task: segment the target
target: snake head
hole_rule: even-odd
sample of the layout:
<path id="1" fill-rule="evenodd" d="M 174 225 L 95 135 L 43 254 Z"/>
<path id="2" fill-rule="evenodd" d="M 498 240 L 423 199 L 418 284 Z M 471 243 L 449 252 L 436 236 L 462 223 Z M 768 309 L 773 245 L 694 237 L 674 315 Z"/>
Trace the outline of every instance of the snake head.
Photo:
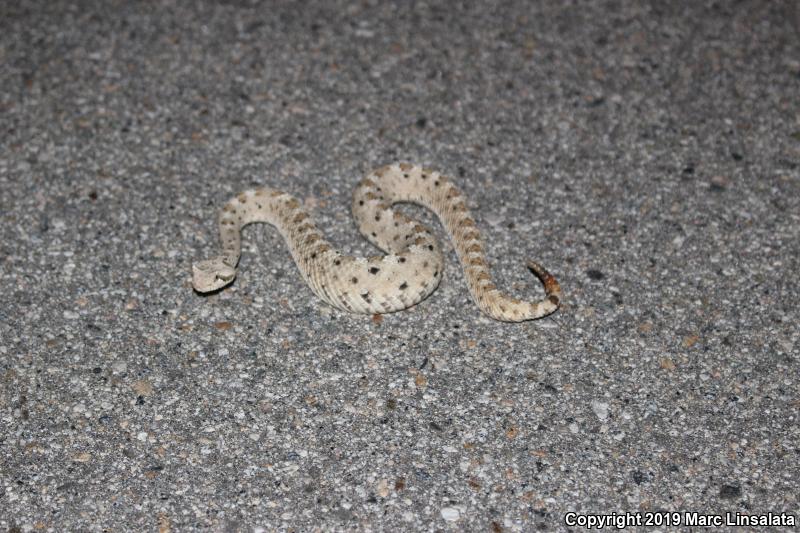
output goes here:
<path id="1" fill-rule="evenodd" d="M 192 285 L 197 292 L 204 293 L 211 292 L 220 289 L 232 282 L 236 274 L 236 269 L 225 262 L 223 257 L 219 256 L 214 258 L 196 263 L 192 265 L 193 276 Z"/>

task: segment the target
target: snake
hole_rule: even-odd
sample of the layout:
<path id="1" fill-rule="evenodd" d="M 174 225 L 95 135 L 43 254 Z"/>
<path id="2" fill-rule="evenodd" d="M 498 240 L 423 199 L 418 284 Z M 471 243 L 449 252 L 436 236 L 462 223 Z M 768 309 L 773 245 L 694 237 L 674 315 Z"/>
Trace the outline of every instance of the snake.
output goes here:
<path id="1" fill-rule="evenodd" d="M 482 313 L 496 320 L 506 322 L 520 322 L 544 317 L 556 311 L 561 303 L 561 288 L 555 277 L 537 262 L 528 259 L 527 266 L 543 285 L 545 297 L 538 301 L 526 301 L 503 294 L 494 283 L 479 230 L 466 205 L 466 199 L 450 178 L 430 169 L 407 163 L 397 163 L 372 170 L 354 189 L 351 211 L 362 235 L 386 254 L 367 257 L 356 257 L 342 253 L 327 241 L 299 200 L 285 192 L 264 187 L 245 191 L 230 199 L 219 212 L 218 225 L 222 248 L 222 254 L 192 264 L 192 287 L 199 293 L 211 293 L 220 290 L 235 280 L 241 252 L 241 229 L 251 223 L 267 223 L 276 227 L 286 242 L 303 279 L 318 298 L 341 311 L 365 314 L 385 314 L 406 309 L 423 301 L 438 287 L 443 275 L 444 257 L 438 241 L 429 228 L 393 207 L 399 203 L 413 203 L 431 210 L 440 220 L 452 242 L 463 270 L 472 299 Z"/>

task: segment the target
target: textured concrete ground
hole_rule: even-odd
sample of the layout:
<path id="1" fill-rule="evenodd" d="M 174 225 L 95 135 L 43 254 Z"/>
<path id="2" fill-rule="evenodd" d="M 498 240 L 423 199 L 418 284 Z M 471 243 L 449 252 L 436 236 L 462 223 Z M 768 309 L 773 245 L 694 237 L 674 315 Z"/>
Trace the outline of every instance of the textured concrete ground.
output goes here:
<path id="1" fill-rule="evenodd" d="M 424 2 L 6 2 L 0 6 L 0 528 L 10 531 L 236 530 L 563 531 L 565 513 L 682 511 L 800 513 L 798 273 L 800 244 L 800 10 L 794 1 Z M 264 226 L 247 228 L 240 277 L 233 286 L 209 298 L 195 294 L 188 283 L 191 262 L 215 253 L 215 211 L 232 194 L 258 183 L 283 188 L 304 199 L 335 244 L 353 253 L 371 252 L 349 218 L 349 193 L 365 171 L 396 160 L 418 162 L 451 174 L 468 197 L 502 288 L 532 299 L 542 291 L 522 265 L 528 256 L 549 267 L 564 287 L 564 307 L 551 318 L 513 326 L 487 320 L 472 305 L 451 247 L 443 285 L 416 308 L 378 319 L 343 314 L 320 303 L 304 285 L 277 231 Z M 445 234 L 428 211 L 411 207 L 412 212 Z"/>

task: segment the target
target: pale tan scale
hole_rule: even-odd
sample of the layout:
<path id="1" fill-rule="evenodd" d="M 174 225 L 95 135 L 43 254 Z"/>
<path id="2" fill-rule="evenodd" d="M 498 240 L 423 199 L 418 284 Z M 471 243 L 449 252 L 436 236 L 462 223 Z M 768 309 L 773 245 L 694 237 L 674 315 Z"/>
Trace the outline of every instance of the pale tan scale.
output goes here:
<path id="1" fill-rule="evenodd" d="M 358 184 L 353 196 L 352 211 L 360 231 L 372 243 L 388 253 L 383 256 L 360 258 L 341 254 L 326 241 L 298 200 L 283 192 L 266 189 L 246 191 L 233 198 L 219 212 L 219 226 L 223 255 L 193 264 L 193 286 L 199 293 L 219 290 L 234 280 L 241 251 L 241 228 L 249 223 L 262 222 L 274 225 L 285 239 L 301 274 L 314 293 L 330 305 L 345 311 L 371 314 L 398 311 L 414 305 L 426 298 L 439 286 L 444 266 L 443 255 L 435 238 L 427 227 L 392 208 L 394 203 L 409 202 L 424 206 L 435 213 L 451 238 L 463 269 L 472 298 L 483 312 L 497 320 L 515 322 L 543 317 L 555 311 L 559 306 L 561 291 L 556 279 L 537 263 L 528 260 L 527 266 L 543 283 L 546 295 L 542 301 L 527 302 L 503 295 L 494 285 L 476 224 L 467 208 L 464 198 L 450 179 L 433 170 L 403 163 L 376 169 Z"/>

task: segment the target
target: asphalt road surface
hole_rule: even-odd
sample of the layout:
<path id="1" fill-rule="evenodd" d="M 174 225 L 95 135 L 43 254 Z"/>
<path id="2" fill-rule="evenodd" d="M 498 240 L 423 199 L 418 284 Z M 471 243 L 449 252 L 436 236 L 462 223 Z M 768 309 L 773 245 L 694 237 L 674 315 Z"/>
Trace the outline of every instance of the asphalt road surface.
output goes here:
<path id="1" fill-rule="evenodd" d="M 795 1 L 353 2 L 5 2 L 0 3 L 0 523 L 2 531 L 563 531 L 595 514 L 623 513 L 661 523 L 637 531 L 688 531 L 688 513 L 787 521 L 800 513 L 800 422 L 798 300 L 800 296 L 800 6 Z M 345 314 L 320 302 L 303 282 L 279 233 L 269 226 L 246 227 L 240 273 L 234 285 L 212 296 L 197 295 L 190 286 L 191 263 L 217 252 L 216 212 L 229 197 L 253 185 L 289 190 L 307 205 L 331 242 L 351 254 L 376 253 L 357 232 L 349 211 L 351 190 L 368 170 L 396 161 L 424 164 L 452 176 L 468 199 L 501 289 L 523 298 L 541 298 L 541 285 L 523 266 L 528 257 L 546 265 L 563 286 L 563 306 L 551 318 L 506 325 L 483 317 L 471 301 L 452 247 L 432 213 L 412 206 L 405 211 L 431 225 L 443 243 L 447 263 L 440 289 L 413 309 L 380 317 Z"/>

